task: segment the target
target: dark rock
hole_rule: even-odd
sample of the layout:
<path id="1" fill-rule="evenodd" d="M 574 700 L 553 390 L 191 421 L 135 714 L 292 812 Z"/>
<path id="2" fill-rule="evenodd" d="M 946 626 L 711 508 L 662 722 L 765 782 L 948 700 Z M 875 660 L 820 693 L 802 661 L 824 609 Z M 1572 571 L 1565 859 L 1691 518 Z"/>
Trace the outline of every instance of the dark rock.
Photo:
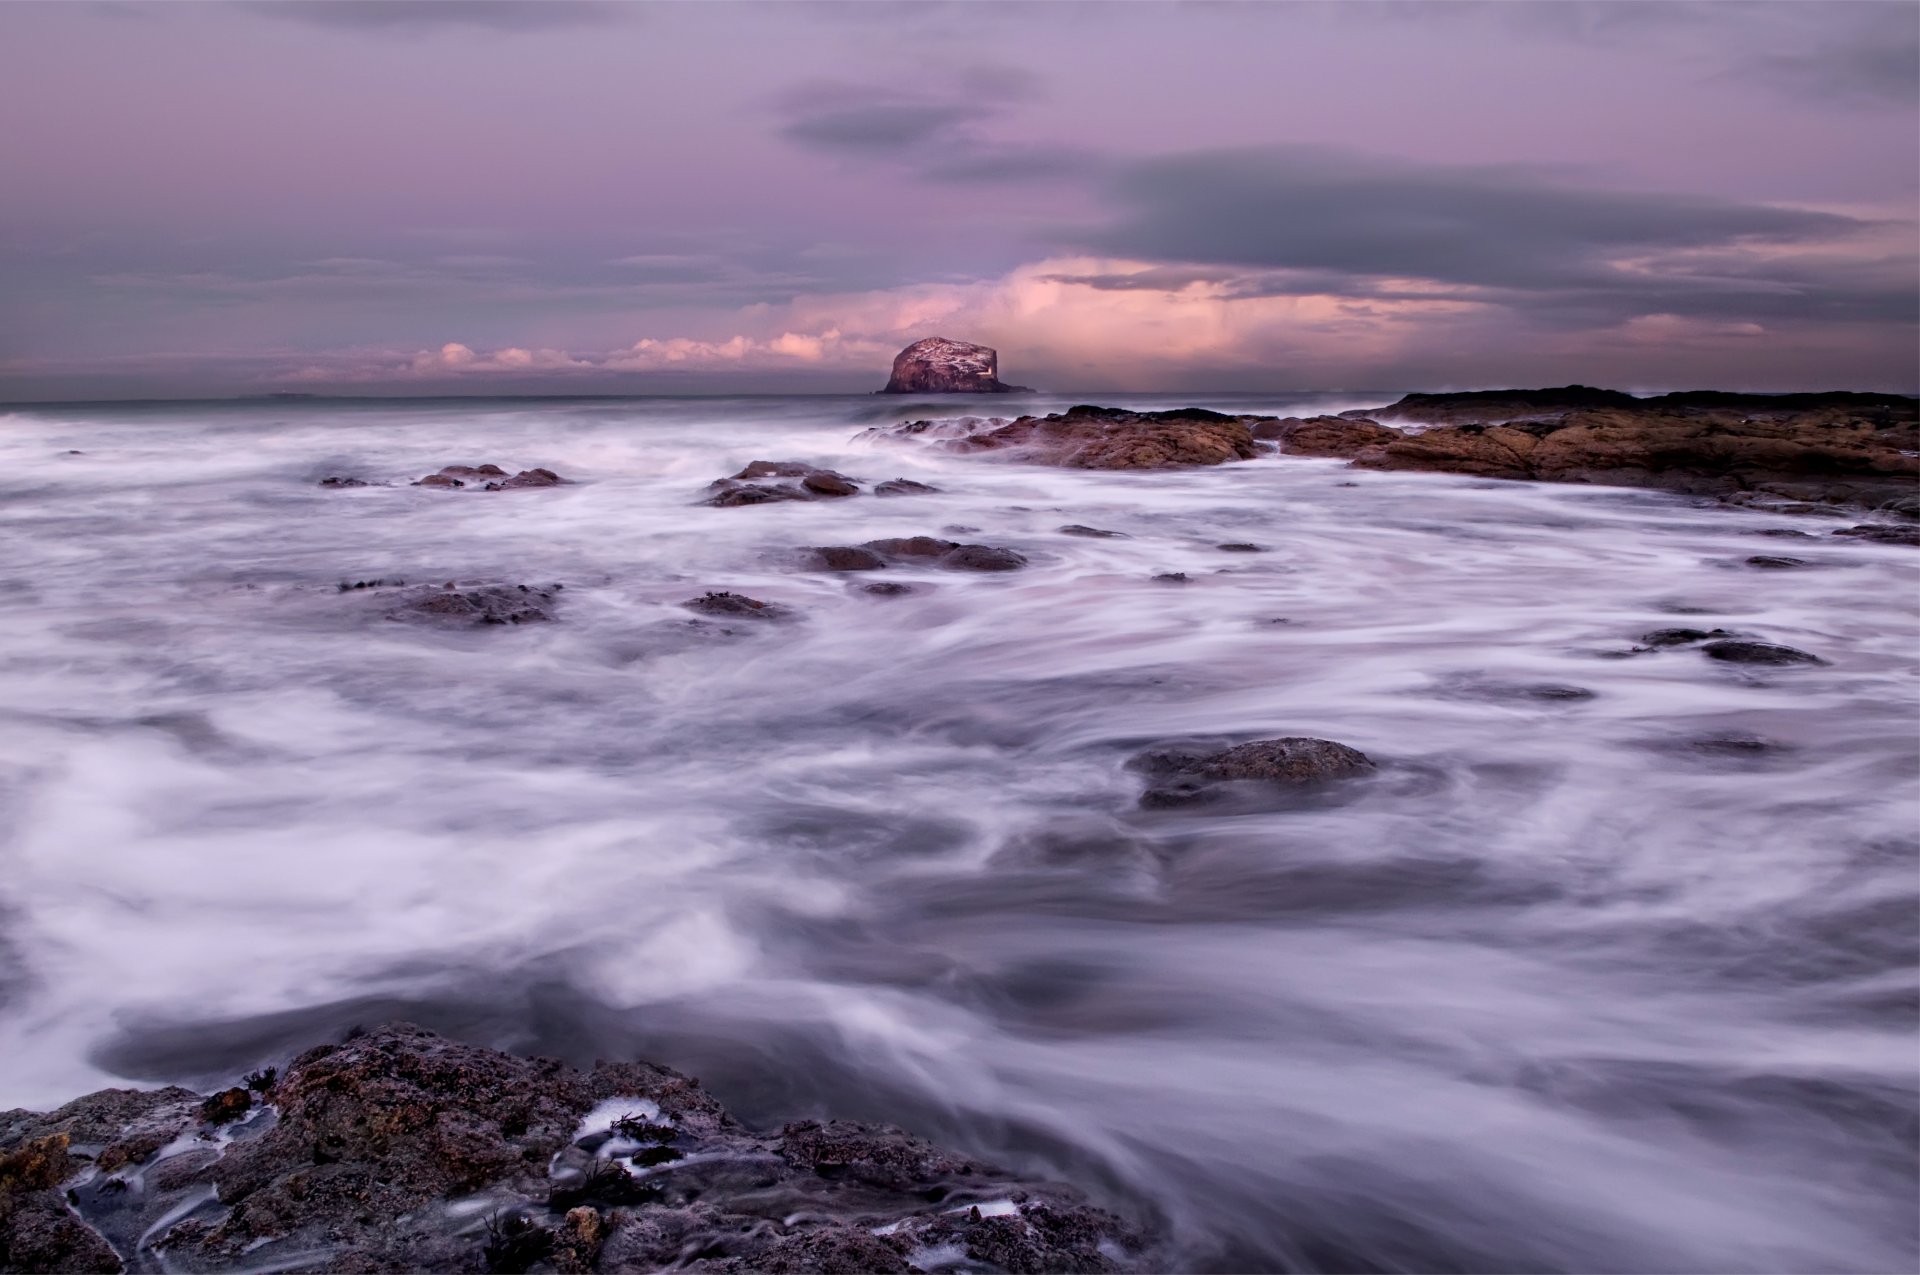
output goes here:
<path id="1" fill-rule="evenodd" d="M 206 1099 L 201 1108 L 202 1117 L 210 1123 L 217 1124 L 229 1123 L 246 1115 L 252 1105 L 252 1094 L 244 1087 L 235 1087 L 217 1093 Z"/>
<path id="2" fill-rule="evenodd" d="M 515 585 L 496 585 L 462 588 L 449 584 L 417 590 L 387 613 L 390 619 L 455 627 L 469 627 L 538 623 L 553 620 L 554 589 Z"/>
<path id="3" fill-rule="evenodd" d="M 767 1136 L 743 1128 L 689 1078 L 643 1063 L 600 1063 L 590 1072 L 458 1043 L 405 1024 L 392 1024 L 299 1054 L 274 1087 L 278 1117 L 255 1111 L 243 1136 L 176 1152 L 145 1171 L 140 1191 L 81 1188 L 67 1201 L 56 1189 L 81 1168 L 51 1123 L 97 1121 L 88 1131 L 111 1139 L 110 1111 L 139 1119 L 183 1105 L 176 1090 L 135 1102 L 123 1090 L 82 1100 L 49 1117 L 7 1112 L 0 1124 L 0 1266 L 8 1270 L 120 1270 L 106 1236 L 121 1236 L 139 1268 L 208 1271 L 257 1269 L 562 1271 L 687 1269 L 816 1273 L 905 1270 L 908 1253 L 946 1247 L 979 1267 L 1015 1271 L 1107 1271 L 1137 1239 L 1065 1188 L 1023 1181 L 888 1126 L 803 1120 Z M 446 1206 L 496 1200 L 483 1224 Z M 630 1116 L 604 1129 L 605 1112 L 632 1103 Z M 598 1131 L 580 1125 L 590 1111 L 602 1112 Z"/>
<path id="4" fill-rule="evenodd" d="M 898 478 L 884 481 L 876 485 L 873 490 L 874 495 L 884 497 L 904 496 L 937 493 L 940 489 L 931 485 L 903 478 Z"/>
<path id="5" fill-rule="evenodd" d="M 1826 664 L 1825 660 L 1811 654 L 1784 645 L 1742 640 L 1720 640 L 1709 643 L 1701 648 L 1710 658 L 1724 662 L 1767 665 Z"/>
<path id="6" fill-rule="evenodd" d="M 549 487 L 563 484 L 567 481 L 549 469 L 537 468 L 523 471 L 496 483 L 488 483 L 484 489 L 490 491 Z"/>
<path id="7" fill-rule="evenodd" d="M 1794 538 L 1811 539 L 1815 538 L 1811 533 L 1795 528 L 1766 528 L 1757 530 L 1753 534 L 1760 536 L 1775 538 Z"/>
<path id="8" fill-rule="evenodd" d="M 465 482 L 440 473 L 434 473 L 426 476 L 410 485 L 443 488 L 464 488 Z"/>
<path id="9" fill-rule="evenodd" d="M 820 546 L 810 550 L 814 567 L 821 569 L 839 571 L 861 571 L 885 569 L 887 561 L 871 549 L 855 546 Z"/>
<path id="10" fill-rule="evenodd" d="M 1789 569 L 1803 567 L 1809 565 L 1805 560 L 1791 557 L 1767 555 L 1755 555 L 1745 559 L 1746 565 L 1764 569 Z"/>
<path id="11" fill-rule="evenodd" d="M 551 487 L 568 482 L 550 469 L 538 468 L 522 471 L 509 477 L 506 470 L 497 465 L 488 463 L 480 465 L 450 465 L 417 481 L 411 485 L 447 488 L 463 488 L 473 483 L 482 491 L 494 491 Z"/>
<path id="12" fill-rule="evenodd" d="M 997 351 L 988 347 L 936 336 L 914 342 L 901 351 L 894 360 L 889 381 L 881 393 L 893 394 L 1000 393 L 1032 393 L 1024 387 L 1006 385 L 998 379 Z"/>
<path id="13" fill-rule="evenodd" d="M 1256 781 L 1289 786 L 1316 784 L 1374 771 L 1376 765 L 1361 752 L 1336 742 L 1307 737 L 1285 737 L 1244 743 L 1221 751 L 1207 752 L 1181 748 L 1150 750 L 1131 759 L 1127 767 L 1155 778 L 1140 800 L 1145 807 L 1181 806 L 1209 798 L 1216 784 L 1240 781 Z"/>
<path id="14" fill-rule="evenodd" d="M 1061 534 L 1092 538 L 1130 538 L 1127 534 L 1115 531 L 1099 529 L 1078 524 L 1060 526 L 1057 530 Z"/>
<path id="15" fill-rule="evenodd" d="M 337 476 L 330 476 L 320 479 L 318 485 L 331 488 L 353 488 L 369 486 L 367 481 L 355 477 Z"/>
<path id="16" fill-rule="evenodd" d="M 755 460 L 734 474 L 708 485 L 712 495 L 703 503 L 718 507 L 732 507 L 790 500 L 808 500 L 852 496 L 859 492 L 858 484 L 844 475 L 800 462 Z M 768 482 L 767 479 L 789 479 L 793 482 Z"/>
<path id="17" fill-rule="evenodd" d="M 1903 545 L 1920 545 L 1920 527 L 1883 524 L 1864 524 L 1832 531 L 1832 535 L 1856 538 L 1876 543 Z"/>
<path id="18" fill-rule="evenodd" d="M 1157 582 L 1185 584 L 1189 582 L 1189 576 L 1183 572 L 1166 572 L 1154 575 L 1152 579 Z"/>
<path id="19" fill-rule="evenodd" d="M 880 581 L 862 585 L 861 592 L 877 596 L 902 596 L 920 592 L 920 587 L 909 583 L 889 581 Z"/>
<path id="20" fill-rule="evenodd" d="M 684 602 L 679 605 L 702 614 L 720 617 L 736 617 L 766 620 L 778 620 L 792 617 L 791 609 L 730 592 L 708 592 L 701 597 Z"/>
<path id="21" fill-rule="evenodd" d="M 1266 551 L 1263 546 L 1248 542 L 1231 542 L 1215 545 L 1216 549 L 1221 551 L 1243 553 L 1257 553 Z"/>
<path id="22" fill-rule="evenodd" d="M 892 559 L 924 559 L 944 568 L 983 571 L 1002 571 L 1015 570 L 1027 565 L 1027 559 L 1015 551 L 999 547 L 960 543 L 930 536 L 883 539 L 866 542 L 864 548 Z"/>
<path id="23" fill-rule="evenodd" d="M 1730 632 L 1722 629 L 1704 630 L 1679 627 L 1658 629 L 1642 635 L 1639 640 L 1643 646 L 1660 648 L 1693 644 L 1733 636 Z"/>
<path id="24" fill-rule="evenodd" d="M 959 546 L 939 560 L 939 565 L 952 569 L 980 571 L 1006 571 L 1017 570 L 1027 565 L 1028 560 L 1018 552 L 1001 547 L 968 544 Z"/>

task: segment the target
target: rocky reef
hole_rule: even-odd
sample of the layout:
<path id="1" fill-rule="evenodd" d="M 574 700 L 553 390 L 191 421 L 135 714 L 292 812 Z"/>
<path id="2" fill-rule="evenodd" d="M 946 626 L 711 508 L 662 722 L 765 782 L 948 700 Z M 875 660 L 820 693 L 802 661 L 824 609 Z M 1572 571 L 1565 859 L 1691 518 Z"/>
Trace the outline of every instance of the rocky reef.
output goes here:
<path id="1" fill-rule="evenodd" d="M 0 1112 L 0 1271 L 244 1270 L 495 1271 L 905 1272 L 938 1263 L 986 1272 L 1103 1272 L 1136 1266 L 1142 1243 L 1118 1218 L 1090 1206 L 1069 1188 L 1026 1181 L 886 1126 L 806 1119 L 769 1132 L 746 1128 L 688 1076 L 642 1062 L 601 1062 L 584 1072 L 552 1059 L 515 1057 L 398 1023 L 306 1050 L 282 1074 L 268 1068 L 209 1098 L 182 1088 L 99 1091 L 49 1113 Z"/>
<path id="2" fill-rule="evenodd" d="M 867 430 L 860 437 L 880 441 L 917 441 L 959 454 L 995 453 L 1005 459 L 1068 468 L 1130 470 L 1152 470 L 1211 465 L 1254 458 L 1260 450 L 1254 440 L 1253 425 L 1272 418 L 1233 416 L 1198 408 L 1143 413 L 1083 404 L 1062 413 L 1013 419 L 967 417 L 952 421 L 919 420 Z"/>
<path id="3" fill-rule="evenodd" d="M 895 357 L 887 385 L 879 392 L 887 394 L 1018 393 L 1032 393 L 1027 387 L 1007 385 L 998 379 L 998 351 L 989 347 L 937 336 L 915 341 Z"/>

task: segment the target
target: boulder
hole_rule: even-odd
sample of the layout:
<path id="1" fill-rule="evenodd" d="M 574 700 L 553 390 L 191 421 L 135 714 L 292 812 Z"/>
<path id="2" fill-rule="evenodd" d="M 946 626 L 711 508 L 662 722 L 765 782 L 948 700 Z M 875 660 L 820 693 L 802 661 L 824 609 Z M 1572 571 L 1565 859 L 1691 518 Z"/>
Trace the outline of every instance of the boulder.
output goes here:
<path id="1" fill-rule="evenodd" d="M 940 489 L 931 485 L 904 478 L 896 478 L 881 482 L 873 488 L 873 495 L 884 497 L 894 497 L 937 493 Z"/>
<path id="2" fill-rule="evenodd" d="M 1404 437 L 1400 432 L 1370 419 L 1333 416 L 1318 416 L 1310 418 L 1291 417 L 1257 423 L 1252 429 L 1256 438 L 1278 442 L 1283 453 L 1311 457 L 1352 457 L 1371 447 L 1381 446 Z"/>
<path id="3" fill-rule="evenodd" d="M 730 507 L 794 500 L 832 499 L 855 495 L 861 490 L 855 481 L 842 474 L 803 463 L 756 460 L 736 473 L 711 483 L 708 490 L 713 493 L 704 503 L 716 507 Z"/>
<path id="4" fill-rule="evenodd" d="M 1711 658 L 1722 662 L 1767 665 L 1827 664 L 1825 660 L 1806 652 L 1783 645 L 1745 640 L 1716 640 L 1700 648 Z"/>
<path id="5" fill-rule="evenodd" d="M 948 569 L 983 571 L 1007 571 L 1021 569 L 1029 560 L 1015 551 L 1001 547 L 962 543 L 929 536 L 915 536 L 867 541 L 863 548 L 888 559 L 920 560 Z"/>
<path id="6" fill-rule="evenodd" d="M 974 1267 L 1012 1271 L 1113 1271 L 1141 1245 L 1117 1218 L 1089 1206 L 1070 1188 L 1019 1178 L 884 1125 L 806 1119 L 765 1134 L 746 1129 L 688 1076 L 642 1062 L 599 1062 L 590 1070 L 456 1042 L 401 1022 L 302 1052 L 270 1087 L 276 1115 L 258 1109 L 236 1137 L 188 1119 L 177 1142 L 146 1151 L 128 1178 L 102 1179 L 70 1152 L 62 1114 L 6 1113 L 0 1120 L 0 1266 L 7 1270 L 196 1270 L 656 1270 L 691 1265 L 715 1272 L 907 1271 L 910 1259 L 935 1250 L 962 1255 Z M 91 1143 L 125 1138 L 134 1128 L 107 1120 L 87 1130 Z M 199 1107 L 199 1095 L 166 1091 L 148 1110 Z"/>
<path id="7" fill-rule="evenodd" d="M 464 587 L 449 583 L 414 590 L 386 612 L 388 619 L 455 628 L 550 622 L 558 585 L 542 587 L 504 584 Z"/>
<path id="8" fill-rule="evenodd" d="M 1240 781 L 1257 781 L 1291 787 L 1353 777 L 1375 770 L 1375 765 L 1366 755 L 1346 745 L 1310 737 L 1283 737 L 1249 742 L 1218 751 L 1172 748 L 1149 750 L 1128 761 L 1128 768 L 1150 776 L 1151 785 L 1141 798 L 1142 805 L 1152 808 L 1191 804 L 1218 796 L 1217 784 Z"/>
<path id="9" fill-rule="evenodd" d="M 990 347 L 935 336 L 916 341 L 905 348 L 894 359 L 888 384 L 879 392 L 889 394 L 1032 393 L 1025 387 L 1007 385 L 998 380 L 998 352 Z"/>
<path id="10" fill-rule="evenodd" d="M 818 569 L 837 571 L 863 571 L 884 569 L 887 565 L 886 559 L 873 550 L 858 546 L 820 546 L 808 550 L 812 565 Z"/>
<path id="11" fill-rule="evenodd" d="M 682 607 L 704 615 L 725 618 L 742 618 L 771 621 L 792 618 L 793 612 L 788 608 L 731 592 L 710 592 L 700 597 L 681 603 Z"/>
<path id="12" fill-rule="evenodd" d="M 412 485 L 452 489 L 472 486 L 481 491 L 495 491 L 551 487 L 569 482 L 550 469 L 540 468 L 524 470 L 510 476 L 499 466 L 488 463 L 480 465 L 451 465 L 415 481 Z"/>
<path id="13" fill-rule="evenodd" d="M 1833 530 L 1832 535 L 1855 538 L 1875 543 L 1915 546 L 1920 546 L 1920 527 L 1890 524 L 1862 524 L 1847 528 Z"/>

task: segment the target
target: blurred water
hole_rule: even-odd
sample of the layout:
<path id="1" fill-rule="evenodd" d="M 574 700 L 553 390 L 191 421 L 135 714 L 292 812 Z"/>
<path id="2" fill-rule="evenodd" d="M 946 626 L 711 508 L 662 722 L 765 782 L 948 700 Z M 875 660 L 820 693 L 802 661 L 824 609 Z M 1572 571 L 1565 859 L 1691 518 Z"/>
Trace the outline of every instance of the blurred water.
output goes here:
<path id="1" fill-rule="evenodd" d="M 354 1024 L 402 1014 L 484 1042 L 577 1057 L 632 1052 L 695 1072 L 743 1115 L 768 1122 L 818 1112 L 889 1119 L 999 1162 L 1077 1181 L 1158 1233 L 1167 1264 L 1222 1270 L 1896 1271 L 1916 1264 L 1916 568 L 1912 550 L 1843 540 L 1772 542 L 1754 533 L 1790 521 L 1664 494 L 1346 471 L 1338 462 L 1277 458 L 1169 475 L 1055 471 L 849 441 L 860 428 L 948 407 L 867 397 L 606 402 L 274 403 L 20 409 L 0 418 L 6 624 L 0 626 L 0 1105 L 46 1106 L 108 1083 L 210 1082 Z M 1347 792 L 1284 810 L 1140 812 L 1125 757 L 1159 739 L 1315 734 L 1363 748 L 1383 770 Z M 798 570 L 791 549 L 949 528 L 1033 560 L 1003 576 L 893 569 L 931 592 L 877 599 L 851 578 Z M 559 624 L 453 634 L 386 622 L 387 599 L 339 580 L 564 582 Z M 912 476 L 943 494 L 717 510 L 696 505 L 703 484 L 756 458 L 813 460 L 867 480 Z M 1828 667 L 1746 670 L 1679 649 L 1626 657 L 1639 633 L 1676 624 L 1736 629 L 1819 653 Z M 445 463 L 551 466 L 579 485 L 503 494 L 315 486 L 327 473 L 404 483 Z M 681 600 L 725 588 L 797 608 L 804 620 L 740 636 L 690 636 Z M 1224 410 L 1338 410 L 1354 399 L 1210 400 Z M 1756 572 L 1742 558 L 1784 550 L 1811 567 Z M 1127 532 L 1126 540 L 1060 536 L 1070 522 Z M 1585 688 L 1592 698 L 1536 698 L 1536 686 Z"/>

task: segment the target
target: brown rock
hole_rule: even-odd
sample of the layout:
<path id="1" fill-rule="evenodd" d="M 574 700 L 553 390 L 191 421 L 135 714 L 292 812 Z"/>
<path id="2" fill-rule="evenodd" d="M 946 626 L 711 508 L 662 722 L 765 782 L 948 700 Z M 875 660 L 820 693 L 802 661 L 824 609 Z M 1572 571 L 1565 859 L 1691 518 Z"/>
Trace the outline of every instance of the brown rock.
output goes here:
<path id="1" fill-rule="evenodd" d="M 1127 767 L 1154 777 L 1154 782 L 1140 798 L 1147 807 L 1186 805 L 1212 797 L 1218 784 L 1236 781 L 1261 781 L 1288 786 L 1308 785 L 1360 775 L 1376 769 L 1374 763 L 1360 751 L 1336 742 L 1308 737 L 1286 737 L 1245 743 L 1220 751 L 1210 752 L 1179 748 L 1153 750 L 1137 755 Z"/>
<path id="2" fill-rule="evenodd" d="M 1311 457 L 1352 457 L 1369 447 L 1384 445 L 1404 437 L 1400 432 L 1364 418 L 1352 419 L 1336 416 L 1319 416 L 1311 418 L 1283 418 L 1277 421 L 1263 421 L 1254 427 L 1254 437 L 1279 442 L 1283 453 Z"/>
<path id="3" fill-rule="evenodd" d="M 702 614 L 719 617 L 773 620 L 791 618 L 790 609 L 732 592 L 709 592 L 701 597 L 684 602 L 679 605 Z"/>
<path id="4" fill-rule="evenodd" d="M 873 494 L 877 496 L 891 497 L 937 493 L 940 489 L 931 485 L 903 478 L 896 478 L 881 482 L 874 487 Z"/>
<path id="5" fill-rule="evenodd" d="M 462 588 L 449 585 L 416 589 L 387 612 L 388 619 L 440 625 L 446 627 L 474 627 L 548 622 L 553 619 L 554 589 L 517 585 L 492 585 Z"/>
<path id="6" fill-rule="evenodd" d="M 1099 469 L 1162 469 L 1221 464 L 1258 456 L 1250 424 L 1269 418 L 1228 416 L 1200 408 L 1144 413 L 1081 405 L 1065 413 L 1046 416 L 936 423 L 921 420 L 867 431 L 860 437 L 874 439 L 917 440 L 941 449 L 963 454 L 995 453 L 1007 459 L 1061 467 Z"/>
<path id="7" fill-rule="evenodd" d="M 858 485 L 844 475 L 802 463 L 756 460 L 734 474 L 708 485 L 713 495 L 703 503 L 718 507 L 731 507 L 791 500 L 808 500 L 849 496 L 859 493 Z M 769 482 L 773 479 L 797 480 L 790 482 Z"/>
<path id="8" fill-rule="evenodd" d="M 813 563 L 818 569 L 837 571 L 863 571 L 884 569 L 887 565 L 885 559 L 872 549 L 856 546 L 821 546 L 809 550 Z"/>

